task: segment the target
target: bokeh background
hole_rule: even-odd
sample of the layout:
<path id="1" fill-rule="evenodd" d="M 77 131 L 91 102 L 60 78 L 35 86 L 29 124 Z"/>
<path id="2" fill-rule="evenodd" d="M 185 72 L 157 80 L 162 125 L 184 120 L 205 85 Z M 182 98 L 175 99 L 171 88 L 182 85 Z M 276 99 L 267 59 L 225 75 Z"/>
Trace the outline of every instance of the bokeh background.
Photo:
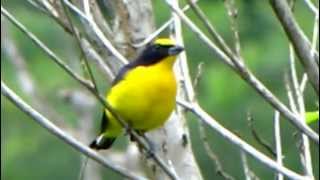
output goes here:
<path id="1" fill-rule="evenodd" d="M 184 39 L 191 73 L 193 78 L 197 70 L 197 66 L 200 62 L 204 63 L 203 75 L 196 91 L 201 105 L 222 124 L 227 128 L 235 132 L 248 142 L 265 153 L 271 156 L 253 137 L 248 126 L 247 113 L 251 113 L 254 120 L 254 126 L 261 137 L 273 144 L 273 109 L 251 88 L 226 66 L 184 26 Z M 15 107 L 5 98 L 1 98 L 1 179 L 8 180 L 44 180 L 66 180 L 77 179 L 81 164 L 80 154 L 36 124 L 27 116 Z M 242 50 L 242 54 L 248 65 L 257 76 L 268 87 L 284 102 L 288 105 L 284 84 L 284 75 L 288 70 L 288 43 L 284 33 L 271 8 L 266 0 L 243 0 L 237 2 L 239 13 L 238 19 Z M 58 94 L 64 89 L 84 89 L 56 65 L 50 61 L 46 55 L 29 41 L 25 36 L 9 23 L 7 28 L 27 62 L 27 66 L 37 86 L 39 94 L 52 107 L 73 127 L 77 128 L 77 122 L 78 112 Z M 74 40 L 59 26 L 52 20 L 35 9 L 26 2 L 21 0 L 1 0 L 1 4 L 10 10 L 23 23 L 52 49 L 58 54 L 68 60 L 69 65 L 75 64 L 75 58 L 80 57 Z M 231 174 L 237 179 L 244 179 L 239 149 L 208 128 L 207 134 L 212 148 L 219 157 L 225 171 Z M 214 172 L 216 168 L 206 153 L 199 135 L 197 120 L 192 115 L 188 115 L 188 119 L 195 156 L 205 179 L 223 179 Z M 232 35 L 227 15 L 222 0 L 201 0 L 199 4 L 228 43 L 232 45 Z M 285 120 L 281 121 L 284 158 L 284 162 L 286 166 L 300 173 L 301 169 L 296 143 L 295 130 L 291 124 Z M 22 97 L 29 102 L 33 101 L 20 87 L 17 79 L 16 70 L 1 47 L 1 78 Z M 307 35 L 311 38 L 313 23 L 313 16 L 302 1 L 297 1 L 295 15 Z M 154 1 L 155 18 L 158 27 L 170 17 L 170 12 L 164 1 Z M 249 165 L 256 174 L 264 180 L 274 179 L 274 173 L 257 161 L 249 157 Z M 309 85 L 306 92 L 306 110 L 317 110 L 317 98 Z M 319 147 L 311 142 L 311 148 L 316 179 L 319 179 Z M 107 169 L 103 169 L 104 179 L 120 179 L 119 176 Z M 96 127 L 100 122 L 100 108 L 98 102 L 93 114 L 97 120 Z M 103 92 L 109 87 L 102 78 L 98 78 L 98 84 Z M 117 148 L 123 147 L 125 137 L 114 147 Z M 319 131 L 319 123 L 311 124 L 314 130 Z M 190 10 L 187 14 L 201 24 Z M 100 72 L 95 72 L 96 76 L 101 76 Z M 301 68 L 298 68 L 300 74 Z"/>

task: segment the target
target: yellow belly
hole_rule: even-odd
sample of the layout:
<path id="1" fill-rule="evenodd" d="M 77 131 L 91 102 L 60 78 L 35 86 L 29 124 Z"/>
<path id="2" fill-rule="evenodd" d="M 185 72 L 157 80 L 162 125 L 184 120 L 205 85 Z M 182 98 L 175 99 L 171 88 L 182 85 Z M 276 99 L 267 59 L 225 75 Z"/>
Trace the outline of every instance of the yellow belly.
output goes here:
<path id="1" fill-rule="evenodd" d="M 147 67 L 138 67 L 128 73 L 125 78 L 113 87 L 107 97 L 107 99 L 110 104 L 131 127 L 138 130 L 148 131 L 162 126 L 171 114 L 175 107 L 176 87 L 176 83 L 172 67 L 168 67 L 168 65 L 161 65 Z M 122 131 L 121 127 L 114 118 L 107 112 L 110 122 L 105 132 L 110 136 L 118 136 Z"/>

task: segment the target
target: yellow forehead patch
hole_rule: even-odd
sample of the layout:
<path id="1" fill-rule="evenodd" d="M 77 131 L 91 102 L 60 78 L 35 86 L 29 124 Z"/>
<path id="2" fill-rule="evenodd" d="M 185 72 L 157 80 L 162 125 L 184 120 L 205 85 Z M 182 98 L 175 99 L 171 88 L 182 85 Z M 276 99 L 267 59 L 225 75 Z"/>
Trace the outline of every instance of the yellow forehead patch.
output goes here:
<path id="1" fill-rule="evenodd" d="M 160 45 L 168 46 L 169 45 L 176 45 L 176 43 L 173 39 L 167 38 L 158 38 L 160 39 L 156 39 L 154 43 Z"/>

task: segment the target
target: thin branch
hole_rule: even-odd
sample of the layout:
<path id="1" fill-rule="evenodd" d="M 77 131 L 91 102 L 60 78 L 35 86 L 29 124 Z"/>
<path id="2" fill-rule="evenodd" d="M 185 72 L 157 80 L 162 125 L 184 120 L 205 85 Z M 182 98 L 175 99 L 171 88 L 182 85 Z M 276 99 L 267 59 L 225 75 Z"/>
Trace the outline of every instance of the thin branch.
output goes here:
<path id="1" fill-rule="evenodd" d="M 72 11 L 81 17 L 94 32 L 98 38 L 102 41 L 103 45 L 123 64 L 127 64 L 128 60 L 115 48 L 109 40 L 105 37 L 103 33 L 98 26 L 93 20 L 93 19 L 88 18 L 84 13 L 71 3 L 67 0 L 63 0 L 63 3 L 69 7 Z"/>
<path id="2" fill-rule="evenodd" d="M 67 144 L 71 146 L 76 150 L 97 162 L 106 167 L 112 170 L 122 176 L 130 179 L 141 180 L 146 180 L 146 178 L 137 175 L 117 165 L 112 163 L 108 160 L 104 158 L 99 154 L 95 151 L 91 149 L 87 146 L 78 141 L 74 138 L 55 125 L 49 120 L 30 106 L 18 96 L 9 88 L 7 86 L 2 80 L 1 83 L 1 94 L 10 100 L 15 106 L 28 115 L 40 125 L 54 135 L 63 141 Z"/>
<path id="3" fill-rule="evenodd" d="M 246 180 L 251 180 L 251 176 L 250 171 L 247 160 L 246 154 L 245 152 L 241 150 L 240 152 L 242 164 L 243 164 L 244 173 Z"/>
<path id="4" fill-rule="evenodd" d="M 45 7 L 42 6 L 44 5 L 37 3 L 39 2 L 35 2 L 34 0 L 27 0 L 27 2 L 37 9 L 46 14 L 49 12 L 47 12 Z"/>
<path id="5" fill-rule="evenodd" d="M 208 155 L 210 159 L 214 162 L 216 170 L 215 169 L 216 174 L 220 175 L 223 178 L 227 180 L 234 180 L 235 178 L 230 175 L 226 172 L 224 170 L 218 156 L 215 153 L 211 148 L 207 138 L 204 126 L 202 122 L 198 121 L 198 124 L 200 136 L 201 139 L 207 155 Z"/>
<path id="6" fill-rule="evenodd" d="M 51 2 L 50 2 L 47 0 L 41 0 L 41 3 L 43 6 L 44 7 L 50 12 L 51 12 L 53 16 L 59 16 L 58 10 L 57 12 L 54 7 L 55 6 L 52 6 Z"/>
<path id="7" fill-rule="evenodd" d="M 244 173 L 246 180 L 259 180 L 259 178 L 250 170 L 246 154 L 245 152 L 241 150 L 240 152 L 242 164 L 243 164 L 244 172 Z"/>
<path id="8" fill-rule="evenodd" d="M 305 72 L 302 77 L 302 79 L 300 83 L 300 91 L 303 93 L 305 90 L 307 84 L 308 78 L 307 74 Z"/>
<path id="9" fill-rule="evenodd" d="M 178 8 L 173 6 L 170 0 L 165 0 L 166 2 L 169 6 L 181 19 L 198 37 L 209 46 L 209 48 L 213 49 L 216 54 L 222 59 L 224 63 L 230 65 L 228 66 L 234 67 L 234 66 L 229 57 L 215 44 L 194 24 L 183 12 L 182 10 Z"/>
<path id="10" fill-rule="evenodd" d="M 103 77 L 106 77 L 109 83 L 110 81 L 110 84 L 115 77 L 115 74 L 113 72 L 103 59 L 98 53 L 86 39 L 83 39 L 82 41 L 82 45 L 85 52 L 84 52 L 88 58 L 93 60 L 96 64 L 96 66 L 106 75 Z"/>
<path id="11" fill-rule="evenodd" d="M 193 81 L 193 85 L 195 89 L 197 89 L 195 88 L 199 85 L 203 72 L 203 67 L 205 63 L 204 62 L 200 62 L 197 67 L 197 72 Z"/>
<path id="12" fill-rule="evenodd" d="M 89 75 L 89 77 L 93 85 L 93 87 L 97 92 L 98 94 L 98 89 L 97 84 L 95 79 L 91 68 L 86 56 L 85 51 L 83 47 L 79 36 L 71 19 L 69 10 L 62 1 L 64 0 L 60 0 L 61 5 L 62 3 L 62 8 L 65 14 L 68 23 L 71 28 L 73 34 L 75 38 L 79 49 L 80 49 L 81 55 L 82 58 L 78 59 L 83 63 L 80 64 L 84 64 L 84 72 L 87 72 Z"/>
<path id="13" fill-rule="evenodd" d="M 294 89 L 294 93 L 296 101 L 298 111 L 295 112 L 300 115 L 300 116 L 303 121 L 302 123 L 306 123 L 305 120 L 306 119 L 305 114 L 306 114 L 304 101 L 302 93 L 300 90 L 300 86 L 299 83 L 295 66 L 295 60 L 293 47 L 290 44 L 290 51 L 289 49 L 290 57 L 290 78 Z M 301 139 L 302 141 L 300 149 L 300 154 L 304 171 L 306 176 L 308 176 L 312 179 L 314 179 L 313 172 L 311 156 L 310 149 L 310 145 L 309 140 L 307 136 L 303 134 L 301 134 Z"/>
<path id="14" fill-rule="evenodd" d="M 314 25 L 312 39 L 312 43 L 311 54 L 316 54 L 317 50 L 317 43 L 319 39 L 319 16 L 315 16 L 314 21 Z M 319 59 L 320 58 L 316 59 L 317 64 L 319 65 Z"/>
<path id="15" fill-rule="evenodd" d="M 96 100 L 89 92 L 78 89 L 67 89 L 59 92 L 60 98 L 62 98 L 67 104 L 72 105 L 73 109 L 77 112 L 77 125 L 76 129 L 78 130 L 78 139 L 83 142 L 89 142 L 92 134 L 91 131 L 93 126 L 94 118 L 93 120 L 94 114 L 94 108 L 96 104 Z M 84 156 L 81 159 L 81 167 L 79 171 L 79 176 L 78 180 L 101 180 L 100 167 L 95 163 L 88 162 L 88 157 Z M 107 156 L 111 161 L 115 163 L 110 156 Z M 117 165 L 125 167 L 124 165 L 119 164 Z"/>
<path id="16" fill-rule="evenodd" d="M 92 45 L 86 37 L 82 36 L 81 37 L 81 44 L 83 47 L 84 52 L 86 56 L 90 59 L 91 59 L 96 63 L 98 68 L 107 76 L 103 77 L 106 77 L 109 83 L 110 82 L 114 79 L 114 74 L 112 70 L 106 65 L 106 63 L 101 56 L 100 56 Z M 73 32 L 71 28 L 69 23 L 65 21 L 66 17 L 59 15 L 60 16 L 54 14 L 58 14 L 57 13 L 55 9 L 51 7 L 49 10 L 49 8 L 45 8 L 43 4 L 38 5 L 46 9 L 44 13 L 55 20 L 59 25 L 65 29 L 68 34 L 80 37 L 78 29 L 74 28 L 73 28 L 75 32 Z M 46 1 L 42 1 L 40 2 L 44 2 Z M 76 33 L 77 35 L 73 34 Z"/>
<path id="17" fill-rule="evenodd" d="M 296 113 L 297 111 L 298 113 L 298 109 L 297 109 L 295 100 L 292 89 L 290 86 L 289 78 L 287 74 L 285 74 L 284 81 L 285 86 L 287 93 L 288 98 L 290 107 L 292 111 Z"/>
<path id="18" fill-rule="evenodd" d="M 49 17 L 53 18 L 66 32 L 70 34 L 72 33 L 70 28 L 65 21 L 65 17 L 59 15 L 58 11 L 56 10 L 54 6 L 53 6 L 48 2 L 46 0 L 38 1 L 28 0 L 29 3 L 38 10 L 43 13 Z M 32 2 L 36 3 L 37 5 L 38 6 L 32 5 Z M 39 6 L 40 8 L 37 7 Z"/>
<path id="19" fill-rule="evenodd" d="M 318 96 L 319 96 L 319 67 L 316 62 L 319 57 L 318 52 L 310 52 L 311 44 L 307 37 L 301 29 L 296 21 L 292 12 L 286 0 L 269 0 L 271 5 L 282 25 L 298 56 L 300 61 L 301 61 L 312 85 Z"/>
<path id="20" fill-rule="evenodd" d="M 85 13 L 87 17 L 92 19 L 93 18 L 90 8 L 90 0 L 82 0 L 83 5 L 84 9 L 84 13 Z"/>
<path id="21" fill-rule="evenodd" d="M 253 125 L 253 120 L 254 120 L 251 114 L 249 113 L 248 112 L 247 118 L 249 127 L 254 138 L 259 144 L 263 147 L 274 157 L 276 157 L 276 153 L 272 147 L 269 142 L 266 142 L 268 141 L 260 137 L 258 133 L 255 129 Z"/>
<path id="22" fill-rule="evenodd" d="M 202 22 L 207 29 L 209 34 L 213 37 L 214 41 L 216 42 L 218 46 L 223 52 L 229 56 L 233 54 L 232 50 L 230 49 L 224 40 L 221 36 L 217 31 L 215 27 L 211 24 L 208 18 L 199 6 L 195 3 L 194 3 L 190 0 L 188 0 L 188 2 L 190 5 L 192 9 L 197 16 Z"/>
<path id="23" fill-rule="evenodd" d="M 19 84 L 24 93 L 30 96 L 31 101 L 31 105 L 35 106 L 38 109 L 43 112 L 46 112 L 49 117 L 53 119 L 55 123 L 57 123 L 59 127 L 63 127 L 73 133 L 77 133 L 74 130 L 60 114 L 50 107 L 50 106 L 38 90 L 38 88 L 31 74 L 28 69 L 25 58 L 24 58 L 16 44 L 12 38 L 10 32 L 6 28 L 6 24 L 2 23 L 4 19 L 1 19 L 1 37 L 4 42 L 4 51 L 8 56 L 12 63 L 16 69 L 16 72 Z"/>
<path id="24" fill-rule="evenodd" d="M 190 76 L 187 59 L 186 52 L 184 51 L 179 55 L 178 60 L 179 69 L 182 78 L 181 81 L 183 81 L 183 84 L 187 101 L 191 101 L 195 99 L 195 95 Z M 174 32 L 172 33 L 177 44 L 178 44 L 184 47 L 184 44 L 182 36 L 182 26 L 181 21 L 178 15 L 177 15 L 173 12 L 172 11 L 172 16 L 174 20 L 173 29 Z M 179 4 L 177 0 L 172 2 L 177 8 L 179 8 Z"/>
<path id="25" fill-rule="evenodd" d="M 229 19 L 231 26 L 231 30 L 233 33 L 235 48 L 236 55 L 240 58 L 241 56 L 241 46 L 239 32 L 237 22 L 238 11 L 236 7 L 235 2 L 234 0 L 224 0 L 224 3 L 228 13 Z"/>
<path id="26" fill-rule="evenodd" d="M 304 0 L 304 1 L 309 9 L 315 14 L 315 16 L 319 17 L 319 9 L 315 6 L 311 0 Z"/>
<path id="27" fill-rule="evenodd" d="M 274 116 L 274 136 L 276 152 L 276 158 L 278 165 L 283 166 L 283 158 L 282 147 L 281 136 L 280 119 L 280 113 L 277 111 L 275 111 Z M 276 179 L 279 180 L 284 180 L 284 178 L 283 174 L 279 173 L 277 173 Z"/>
<path id="28" fill-rule="evenodd" d="M 283 174 L 289 178 L 293 179 L 302 180 L 307 180 L 308 178 L 309 177 L 302 176 L 291 170 L 290 170 L 283 166 L 279 166 L 278 163 L 273 160 L 253 147 L 243 140 L 224 127 L 220 124 L 211 116 L 200 107 L 199 104 L 195 103 L 190 103 L 180 100 L 178 100 L 178 104 L 184 107 L 195 115 L 204 123 L 212 129 L 219 133 L 222 136 L 226 139 L 233 144 L 237 145 L 241 149 L 249 154 L 266 166 L 274 170 L 275 171 Z"/>
<path id="29" fill-rule="evenodd" d="M 312 54 L 316 54 L 315 53 L 317 49 L 317 43 L 319 39 L 319 16 L 315 16 L 314 21 L 314 25 L 312 39 L 312 43 L 311 47 L 312 45 L 311 52 Z M 303 73 L 302 79 L 300 83 L 300 90 L 302 93 L 302 95 L 305 90 L 308 79 L 308 77 L 306 73 Z M 319 57 L 316 62 L 317 62 L 318 66 L 319 64 Z"/>
<path id="30" fill-rule="evenodd" d="M 138 43 L 132 44 L 133 47 L 138 48 L 142 47 L 146 45 L 156 38 L 157 36 L 171 25 L 174 23 L 174 17 L 171 17 L 170 19 L 165 22 L 162 26 L 155 31 L 142 41 Z M 183 12 L 184 10 L 184 12 L 188 10 L 189 10 L 190 6 L 189 5 L 185 5 L 182 9 Z M 196 3 L 199 0 L 196 0 L 192 1 Z"/>
<path id="31" fill-rule="evenodd" d="M 33 42 L 43 51 L 58 65 L 64 70 L 72 77 L 77 80 L 82 84 L 86 86 L 91 88 L 93 87 L 92 83 L 84 79 L 79 75 L 72 71 L 72 69 L 62 60 L 55 54 L 43 43 L 32 33 L 24 26 L 17 20 L 16 21 L 15 17 L 10 14 L 6 9 L 1 6 L 1 14 L 8 18 L 8 20 L 12 23 L 20 30 L 29 38 L 30 38 L 32 42 Z"/>
<path id="32" fill-rule="evenodd" d="M 244 65 L 242 60 L 240 60 L 235 56 L 231 59 L 210 40 L 191 20 L 182 12 L 179 8 L 173 7 L 170 1 L 166 0 L 166 1 L 170 8 L 174 10 L 174 12 L 178 14 L 181 19 L 205 44 L 209 46 L 209 48 L 219 56 L 222 61 L 230 67 L 248 83 L 253 88 L 270 104 L 300 130 L 306 134 L 313 140 L 317 143 L 319 143 L 319 135 L 315 132 L 308 126 L 300 122 L 300 117 L 290 111 L 277 97 L 273 95 L 271 91 L 264 86 Z"/>

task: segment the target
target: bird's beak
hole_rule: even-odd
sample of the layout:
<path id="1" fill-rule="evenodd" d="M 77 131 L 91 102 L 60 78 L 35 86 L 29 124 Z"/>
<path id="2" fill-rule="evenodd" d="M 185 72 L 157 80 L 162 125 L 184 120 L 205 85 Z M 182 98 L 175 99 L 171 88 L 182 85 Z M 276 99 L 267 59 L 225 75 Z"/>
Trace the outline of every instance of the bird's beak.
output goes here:
<path id="1" fill-rule="evenodd" d="M 181 46 L 175 45 L 177 46 L 170 47 L 168 52 L 170 56 L 171 55 L 172 56 L 177 55 L 185 49 Z"/>

